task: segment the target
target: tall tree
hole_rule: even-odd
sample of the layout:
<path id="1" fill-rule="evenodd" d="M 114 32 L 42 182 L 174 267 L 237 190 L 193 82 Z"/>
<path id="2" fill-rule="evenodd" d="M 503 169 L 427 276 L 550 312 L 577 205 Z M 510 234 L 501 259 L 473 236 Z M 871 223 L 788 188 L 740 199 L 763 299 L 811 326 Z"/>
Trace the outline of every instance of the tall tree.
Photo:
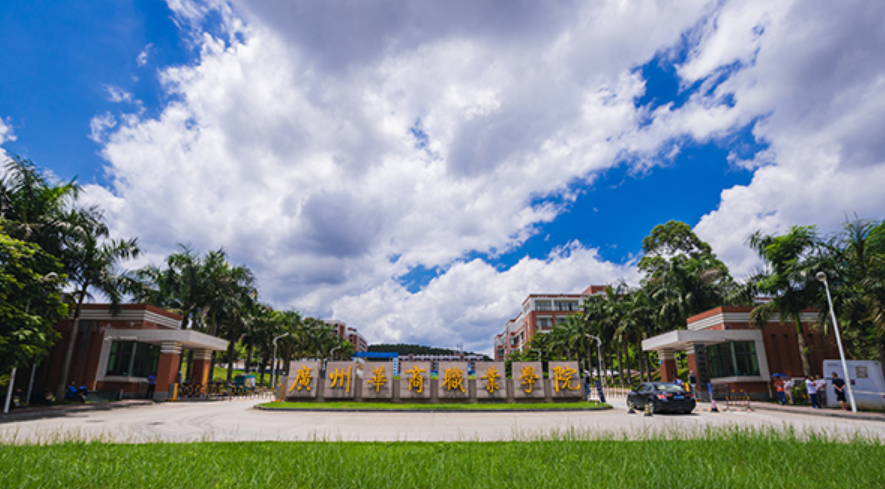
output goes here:
<path id="1" fill-rule="evenodd" d="M 67 314 L 67 308 L 62 301 L 59 288 L 64 279 L 59 277 L 63 270 L 60 262 L 36 245 L 12 238 L 0 231 L 0 372 L 5 373 L 11 368 L 34 364 L 42 359 L 59 336 L 53 328 L 54 323 Z"/>
<path id="2" fill-rule="evenodd" d="M 108 238 L 109 232 L 100 212 L 94 208 L 75 212 L 68 220 L 72 225 L 68 231 L 62 257 L 69 280 L 74 289 L 72 295 L 76 303 L 70 331 L 66 341 L 65 352 L 56 389 L 56 396 L 61 398 L 64 393 L 79 326 L 82 306 L 86 298 L 91 296 L 90 290 L 97 289 L 110 299 L 113 308 L 120 303 L 123 286 L 123 272 L 118 268 L 121 261 L 137 257 L 140 253 L 136 239 L 125 240 Z"/>
<path id="3" fill-rule="evenodd" d="M 801 315 L 802 311 L 814 303 L 815 297 L 819 292 L 819 284 L 814 276 L 820 260 L 815 256 L 818 246 L 816 226 L 793 226 L 786 234 L 781 236 L 764 234 L 758 231 L 749 237 L 748 244 L 764 261 L 764 269 L 755 276 L 752 281 L 756 290 L 771 297 L 770 301 L 757 306 L 751 311 L 751 317 L 758 325 L 764 325 L 772 314 L 779 313 L 782 320 L 792 320 L 796 327 L 799 352 L 804 375 L 808 376 L 812 373 Z"/>

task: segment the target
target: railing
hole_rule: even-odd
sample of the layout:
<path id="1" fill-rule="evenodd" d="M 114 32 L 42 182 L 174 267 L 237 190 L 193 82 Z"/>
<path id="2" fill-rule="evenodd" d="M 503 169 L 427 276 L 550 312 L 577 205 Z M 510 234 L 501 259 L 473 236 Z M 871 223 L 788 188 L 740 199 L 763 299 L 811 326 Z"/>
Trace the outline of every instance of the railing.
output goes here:
<path id="1" fill-rule="evenodd" d="M 171 401 L 181 401 L 214 399 L 253 398 L 274 398 L 274 392 L 272 388 L 268 386 L 259 386 L 251 387 L 239 385 L 228 385 L 221 383 L 195 384 L 189 383 L 173 384 Z"/>

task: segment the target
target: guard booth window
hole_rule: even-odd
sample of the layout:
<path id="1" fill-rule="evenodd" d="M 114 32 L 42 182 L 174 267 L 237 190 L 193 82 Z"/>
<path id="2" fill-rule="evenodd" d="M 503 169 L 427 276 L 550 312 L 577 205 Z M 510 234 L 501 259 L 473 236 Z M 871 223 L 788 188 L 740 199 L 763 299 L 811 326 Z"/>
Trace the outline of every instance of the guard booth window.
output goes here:
<path id="1" fill-rule="evenodd" d="M 156 373 L 161 348 L 155 345 L 133 341 L 113 341 L 111 348 L 106 375 L 111 376 L 146 377 Z"/>
<path id="2" fill-rule="evenodd" d="M 712 377 L 717 378 L 721 377 L 754 376 L 760 375 L 759 371 L 758 360 L 756 353 L 755 342 L 730 342 L 707 346 L 708 361 Z"/>

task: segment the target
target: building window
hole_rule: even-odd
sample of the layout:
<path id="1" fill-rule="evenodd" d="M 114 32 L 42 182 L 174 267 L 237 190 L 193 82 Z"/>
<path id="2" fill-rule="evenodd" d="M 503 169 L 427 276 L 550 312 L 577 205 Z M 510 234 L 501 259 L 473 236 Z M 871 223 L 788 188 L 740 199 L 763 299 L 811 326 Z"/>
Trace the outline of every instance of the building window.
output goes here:
<path id="1" fill-rule="evenodd" d="M 133 341 L 113 341 L 111 348 L 106 375 L 111 376 L 146 377 L 156 373 L 161 348 L 155 345 Z"/>
<path id="2" fill-rule="evenodd" d="M 556 301 L 555 306 L 556 304 L 556 310 L 561 311 L 573 311 L 577 310 L 577 302 L 571 301 Z"/>
<path id="3" fill-rule="evenodd" d="M 726 377 L 749 376 L 756 376 L 760 375 L 756 351 L 755 342 L 730 342 L 714 345 L 707 346 L 708 359 L 712 378 Z"/>
<path id="4" fill-rule="evenodd" d="M 536 300 L 535 303 L 535 309 L 539 311 L 550 311 L 552 310 L 551 303 L 550 301 L 546 301 Z"/>
<path id="5" fill-rule="evenodd" d="M 536 317 L 536 327 L 542 330 L 547 329 L 551 329 L 553 326 L 553 317 Z"/>

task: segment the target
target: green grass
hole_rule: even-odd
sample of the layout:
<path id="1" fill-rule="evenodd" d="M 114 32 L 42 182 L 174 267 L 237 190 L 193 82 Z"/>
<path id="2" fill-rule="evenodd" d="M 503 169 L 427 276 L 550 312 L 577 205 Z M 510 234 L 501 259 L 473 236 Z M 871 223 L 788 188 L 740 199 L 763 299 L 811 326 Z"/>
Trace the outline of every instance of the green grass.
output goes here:
<path id="1" fill-rule="evenodd" d="M 271 409 L 299 409 L 322 410 L 383 410 L 387 411 L 410 410 L 444 411 L 457 410 L 494 410 L 499 411 L 540 410 L 585 409 L 597 409 L 611 406 L 595 402 L 585 402 L 581 401 L 556 403 L 443 403 L 428 404 L 408 403 L 370 402 L 342 401 L 329 401 L 327 402 L 271 402 L 258 405 L 261 407 Z"/>
<path id="2" fill-rule="evenodd" d="M 693 439 L 678 439 L 660 434 L 633 441 L 610 438 L 588 440 L 575 433 L 540 441 L 431 443 L 325 442 L 158 443 L 133 445 L 96 442 L 65 442 L 44 446 L 0 446 L 0 488 L 84 487 L 199 488 L 519 488 L 779 488 L 885 488 L 885 445 L 865 438 L 836 441 L 816 434 L 806 439 L 790 432 L 735 430 L 711 430 Z"/>

